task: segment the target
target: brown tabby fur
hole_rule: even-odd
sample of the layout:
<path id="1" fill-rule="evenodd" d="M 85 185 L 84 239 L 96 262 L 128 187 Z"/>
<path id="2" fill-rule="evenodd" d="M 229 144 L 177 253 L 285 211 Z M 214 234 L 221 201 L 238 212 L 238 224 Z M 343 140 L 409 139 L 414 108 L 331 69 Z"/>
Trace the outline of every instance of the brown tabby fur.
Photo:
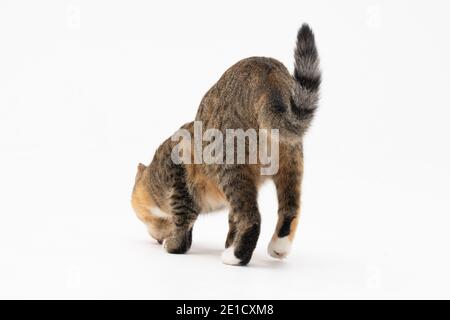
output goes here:
<path id="1" fill-rule="evenodd" d="M 298 32 L 295 54 L 295 72 L 292 76 L 281 62 L 271 58 L 255 57 L 242 60 L 227 70 L 215 85 L 209 90 L 201 101 L 196 120 L 202 121 L 203 129 L 216 128 L 225 134 L 225 129 L 279 129 L 279 170 L 275 175 L 267 177 L 260 174 L 261 163 L 253 164 L 173 164 L 170 154 L 177 143 L 168 138 L 157 150 L 149 167 L 139 164 L 132 196 L 132 205 L 138 216 L 147 226 L 149 233 L 171 253 L 185 253 L 191 246 L 193 225 L 199 213 L 213 211 L 226 206 L 229 210 L 229 232 L 224 247 L 231 249 L 231 258 L 224 257 L 224 263 L 244 265 L 249 262 L 258 239 L 261 221 L 257 201 L 258 188 L 268 177 L 274 181 L 278 198 L 278 222 L 268 251 L 273 257 L 282 258 L 286 256 L 295 233 L 300 211 L 301 182 L 303 174 L 303 155 L 302 138 L 310 124 L 317 106 L 320 81 L 319 61 L 312 31 L 305 24 Z M 182 127 L 193 134 L 193 122 Z"/>

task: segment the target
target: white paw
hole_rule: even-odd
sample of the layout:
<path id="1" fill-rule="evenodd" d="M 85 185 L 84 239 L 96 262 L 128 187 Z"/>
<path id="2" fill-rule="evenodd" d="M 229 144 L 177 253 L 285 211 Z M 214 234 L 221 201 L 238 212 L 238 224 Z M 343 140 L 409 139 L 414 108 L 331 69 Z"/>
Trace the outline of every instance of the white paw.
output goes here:
<path id="1" fill-rule="evenodd" d="M 234 255 L 234 248 L 235 247 L 231 246 L 224 251 L 223 252 L 221 256 L 221 259 L 224 264 L 231 265 L 238 265 L 240 264 L 240 260 Z"/>
<path id="2" fill-rule="evenodd" d="M 275 237 L 271 240 L 268 247 L 268 251 L 269 255 L 273 257 L 278 259 L 282 259 L 286 257 L 289 253 L 291 249 L 291 242 L 287 235 L 286 237 L 281 238 Z"/>

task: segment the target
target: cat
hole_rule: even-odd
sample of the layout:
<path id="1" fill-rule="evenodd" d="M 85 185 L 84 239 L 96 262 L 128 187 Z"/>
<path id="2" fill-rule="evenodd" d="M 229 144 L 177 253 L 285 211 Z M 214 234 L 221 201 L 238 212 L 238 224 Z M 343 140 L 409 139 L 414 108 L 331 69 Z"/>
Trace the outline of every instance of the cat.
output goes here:
<path id="1" fill-rule="evenodd" d="M 253 164 L 236 164 L 227 162 L 222 164 L 186 163 L 176 164 L 171 157 L 178 142 L 169 138 L 158 148 L 150 165 L 139 164 L 132 194 L 132 205 L 138 217 L 147 227 L 149 234 L 161 244 L 168 253 L 186 253 L 191 247 L 193 226 L 199 213 L 214 211 L 225 207 L 229 209 L 229 229 L 222 258 L 223 263 L 231 265 L 246 265 L 250 261 L 259 236 L 261 220 L 257 202 L 258 189 L 265 180 L 272 179 L 276 187 L 278 200 L 278 221 L 268 248 L 269 255 L 280 260 L 288 255 L 295 235 L 300 213 L 301 184 L 303 173 L 303 150 L 302 143 L 304 135 L 310 125 L 318 105 L 321 76 L 318 53 L 313 32 L 307 24 L 303 24 L 297 34 L 297 41 L 294 53 L 294 72 L 292 76 L 282 63 L 272 58 L 254 57 L 241 60 L 227 70 L 205 95 L 200 104 L 195 120 L 201 123 L 204 130 L 215 128 L 225 133 L 227 129 L 278 129 L 279 160 L 277 172 L 271 176 L 262 175 L 260 169 L 262 165 L 260 161 Z M 180 129 L 194 134 L 194 123 L 190 121 Z"/>

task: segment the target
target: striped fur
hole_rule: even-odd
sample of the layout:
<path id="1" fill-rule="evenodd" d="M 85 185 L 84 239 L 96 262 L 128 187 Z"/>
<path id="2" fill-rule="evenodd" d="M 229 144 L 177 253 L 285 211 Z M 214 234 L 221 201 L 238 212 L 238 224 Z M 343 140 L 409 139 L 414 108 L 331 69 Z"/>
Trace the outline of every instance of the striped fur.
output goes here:
<path id="1" fill-rule="evenodd" d="M 275 183 L 278 199 L 278 222 L 268 249 L 270 255 L 276 258 L 284 258 L 289 252 L 299 219 L 301 187 L 303 172 L 303 137 L 310 125 L 317 108 L 321 78 L 318 54 L 313 34 L 309 26 L 303 25 L 298 32 L 295 53 L 295 70 L 292 76 L 283 64 L 273 58 L 255 57 L 242 60 L 230 67 L 203 97 L 195 120 L 202 121 L 203 130 L 214 128 L 225 134 L 227 129 L 279 129 L 279 171 L 270 177 Z M 235 265 L 246 265 L 250 261 L 259 236 L 261 221 L 257 200 L 259 188 L 266 177 L 260 175 L 261 163 L 253 164 L 173 164 L 170 156 L 175 143 L 169 138 L 158 148 L 150 166 L 139 165 L 132 197 L 133 206 L 138 216 L 146 225 L 152 237 L 161 242 L 169 253 L 186 253 L 191 246 L 193 226 L 199 214 L 225 206 L 229 209 L 229 230 L 225 244 L 226 250 L 222 256 L 223 263 Z M 182 128 L 193 134 L 193 122 L 185 124 Z"/>

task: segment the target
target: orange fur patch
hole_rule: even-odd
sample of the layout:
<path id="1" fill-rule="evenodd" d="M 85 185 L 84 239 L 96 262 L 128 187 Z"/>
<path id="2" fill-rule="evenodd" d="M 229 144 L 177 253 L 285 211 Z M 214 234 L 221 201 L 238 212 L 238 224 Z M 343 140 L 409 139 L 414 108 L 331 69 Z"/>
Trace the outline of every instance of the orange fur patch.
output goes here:
<path id="1" fill-rule="evenodd" d="M 193 185 L 200 199 L 201 211 L 206 212 L 213 211 L 222 207 L 227 203 L 224 195 L 222 191 L 218 188 L 217 184 L 208 177 L 201 172 L 200 173 L 200 168 L 195 165 L 187 165 L 187 171 L 188 179 L 189 183 Z"/>
<path id="2" fill-rule="evenodd" d="M 299 220 L 299 212 L 298 214 L 292 221 L 290 227 L 290 232 L 288 236 L 289 240 L 292 242 L 295 236 L 295 235 L 297 228 Z"/>
<path id="3" fill-rule="evenodd" d="M 147 223 L 151 223 L 153 219 L 150 213 L 149 208 L 155 206 L 155 204 L 151 196 L 145 188 L 138 182 L 132 194 L 132 205 L 135 211 L 137 216 L 142 222 Z"/>

